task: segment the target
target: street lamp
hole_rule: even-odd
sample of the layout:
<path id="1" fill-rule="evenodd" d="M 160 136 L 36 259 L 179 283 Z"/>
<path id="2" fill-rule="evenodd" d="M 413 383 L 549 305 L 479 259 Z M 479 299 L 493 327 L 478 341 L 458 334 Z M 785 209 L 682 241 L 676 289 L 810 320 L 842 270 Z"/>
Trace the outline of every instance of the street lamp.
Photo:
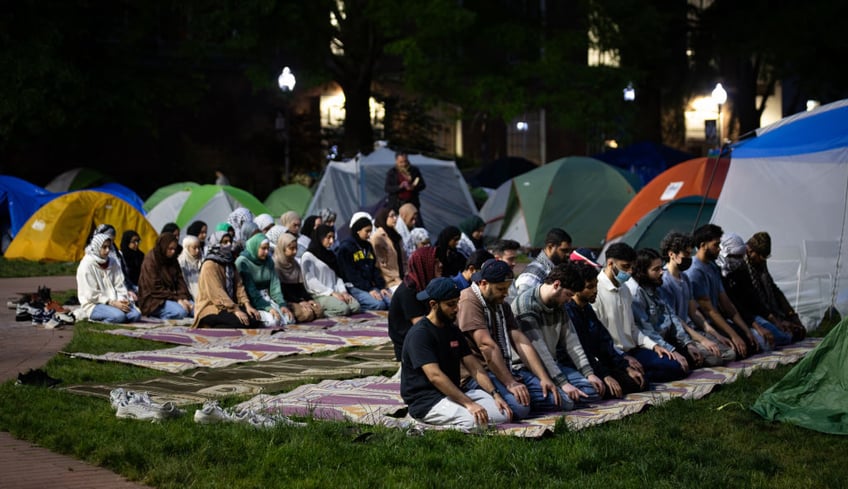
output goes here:
<path id="1" fill-rule="evenodd" d="M 623 90 L 623 95 L 624 101 L 629 102 L 635 101 L 636 96 L 636 92 L 633 86 L 631 81 Z"/>
<path id="2" fill-rule="evenodd" d="M 290 155 L 289 151 L 290 145 L 290 134 L 289 130 L 291 119 L 290 101 L 286 99 L 285 116 L 282 121 L 278 118 L 275 125 L 277 129 L 283 129 L 283 135 L 285 143 L 285 151 L 284 155 L 285 169 L 285 182 L 289 184 L 290 168 Z M 288 66 L 285 66 L 278 78 L 278 85 L 280 89 L 285 95 L 292 91 L 296 83 L 295 77 Z"/>
<path id="3" fill-rule="evenodd" d="M 727 92 L 723 87 L 721 83 L 717 83 L 711 94 L 713 102 L 717 104 L 718 109 L 717 132 L 719 147 L 720 149 L 722 145 L 722 124 L 721 111 L 722 105 L 726 102 L 727 98 Z"/>

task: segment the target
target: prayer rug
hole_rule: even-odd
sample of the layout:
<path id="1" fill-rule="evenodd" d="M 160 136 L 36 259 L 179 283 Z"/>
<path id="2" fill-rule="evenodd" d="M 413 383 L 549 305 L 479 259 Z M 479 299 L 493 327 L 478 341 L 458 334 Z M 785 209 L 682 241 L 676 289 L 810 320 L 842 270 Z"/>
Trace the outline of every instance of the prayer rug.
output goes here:
<path id="1" fill-rule="evenodd" d="M 368 313 L 345 318 L 334 318 L 292 327 L 275 333 L 273 329 L 193 329 L 182 326 L 163 326 L 159 328 L 143 330 L 111 329 L 108 333 L 179 344 L 183 346 L 168 349 L 125 352 L 111 352 L 99 355 L 84 353 L 64 353 L 77 358 L 124 363 L 174 373 L 201 367 L 220 368 L 237 363 L 250 362 L 265 362 L 281 356 L 331 351 L 346 347 L 382 345 L 390 342 L 385 315 Z"/>
<path id="2" fill-rule="evenodd" d="M 711 392 L 716 385 L 733 382 L 741 376 L 748 376 L 756 369 L 772 369 L 782 364 L 795 363 L 820 342 L 821 338 L 811 338 L 776 351 L 756 355 L 742 361 L 731 362 L 727 366 L 694 370 L 686 379 L 673 382 L 654 384 L 649 391 L 631 394 L 620 400 L 608 400 L 565 413 L 553 413 L 495 427 L 491 433 L 528 437 L 539 437 L 554 430 L 556 424 L 561 418 L 569 429 L 576 430 L 618 419 L 641 411 L 650 405 L 658 405 L 674 398 L 699 399 Z M 326 380 L 317 384 L 303 385 L 289 392 L 276 395 L 261 394 L 240 404 L 238 408 L 250 408 L 263 412 L 330 420 L 342 420 L 365 424 L 404 428 L 417 427 L 423 429 L 447 429 L 418 422 L 405 414 L 405 406 L 400 394 L 400 380 L 379 376 L 372 376 L 349 380 Z"/>
<path id="3" fill-rule="evenodd" d="M 240 364 L 224 368 L 198 369 L 182 374 L 171 374 L 151 379 L 117 385 L 101 384 L 86 384 L 61 387 L 62 391 L 108 399 L 111 391 L 118 387 L 137 392 L 148 392 L 158 402 L 172 402 L 179 406 L 198 404 L 211 399 L 219 399 L 231 396 L 254 396 L 261 393 L 274 393 L 283 391 L 303 382 L 315 382 L 322 379 L 358 377 L 396 371 L 399 363 L 394 360 L 394 349 L 390 343 L 382 346 L 359 348 L 354 350 L 319 356 L 302 355 L 286 356 L 260 363 Z"/>

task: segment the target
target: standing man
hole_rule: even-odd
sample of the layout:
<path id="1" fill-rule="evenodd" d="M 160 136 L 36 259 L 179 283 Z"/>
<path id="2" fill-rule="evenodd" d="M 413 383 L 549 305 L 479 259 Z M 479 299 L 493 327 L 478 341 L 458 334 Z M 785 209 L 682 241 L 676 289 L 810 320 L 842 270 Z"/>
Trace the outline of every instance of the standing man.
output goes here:
<path id="1" fill-rule="evenodd" d="M 388 200 L 388 207 L 398 212 L 402 204 L 412 203 L 419 212 L 414 226 L 420 227 L 424 227 L 420 211 L 421 207 L 419 197 L 419 193 L 426 188 L 426 184 L 418 168 L 410 164 L 407 153 L 403 151 L 398 151 L 395 155 L 395 166 L 389 169 L 386 174 L 384 187 Z"/>
<path id="2" fill-rule="evenodd" d="M 531 341 L 547 372 L 557 386 L 561 389 L 560 396 L 571 401 L 572 405 L 582 402 L 596 402 L 601 400 L 605 387 L 603 381 L 597 377 L 587 359 L 576 332 L 570 322 L 564 306 L 567 302 L 571 301 L 575 290 L 579 291 L 584 288 L 584 281 L 575 265 L 568 263 L 562 263 L 555 266 L 547 275 L 541 284 L 521 292 L 512 304 L 515 309 L 516 318 L 525 334 Z"/>
<path id="3" fill-rule="evenodd" d="M 490 380 L 482 364 L 471 352 L 466 341 L 455 325 L 460 291 L 450 278 L 440 277 L 432 280 L 425 289 L 417 294 L 418 299 L 427 303 L 429 312 L 412 327 L 404 341 L 402 356 L 401 395 L 409 407 L 409 413 L 412 417 L 425 423 L 455 427 L 467 431 L 477 426 L 484 427 L 490 424 L 499 424 L 509 421 L 512 413 L 498 390 Z M 481 389 L 462 390 L 460 386 L 460 363 L 475 378 Z"/>
<path id="4" fill-rule="evenodd" d="M 489 372 L 489 377 L 503 396 L 516 420 L 525 418 L 534 410 L 559 410 L 563 408 L 558 390 L 545 369 L 530 341 L 519 328 L 511 309 L 504 301 L 514 275 L 506 263 L 499 260 L 487 260 L 472 277 L 472 285 L 461 292 L 458 317 L 460 330 L 465 333 L 473 353 L 485 364 Z M 479 384 L 473 377 L 467 385 L 475 389 Z"/>
<path id="5" fill-rule="evenodd" d="M 511 290 L 510 296 L 515 297 L 524 291 L 540 285 L 555 266 L 568 261 L 571 250 L 572 237 L 561 228 L 552 228 L 546 235 L 544 247 L 534 261 L 530 263 L 516 279 L 513 285 L 515 290 Z"/>

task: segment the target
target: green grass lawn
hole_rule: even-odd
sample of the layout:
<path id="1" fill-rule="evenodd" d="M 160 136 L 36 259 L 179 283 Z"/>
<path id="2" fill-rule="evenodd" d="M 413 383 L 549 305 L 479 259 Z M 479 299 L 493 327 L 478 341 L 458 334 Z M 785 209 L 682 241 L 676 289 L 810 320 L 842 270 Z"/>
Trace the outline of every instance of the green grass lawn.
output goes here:
<path id="1" fill-rule="evenodd" d="M 242 424 L 198 426 L 191 419 L 195 406 L 189 408 L 187 416 L 157 424 L 116 418 L 107 401 L 7 382 L 0 386 L 0 428 L 45 447 L 95 463 L 152 486 L 164 488 L 347 487 L 568 487 L 593 488 L 763 487 L 776 488 L 841 487 L 848 474 L 842 457 L 848 448 L 848 439 L 765 421 L 748 409 L 758 396 L 791 369 L 789 365 L 772 371 L 764 371 L 722 387 L 698 402 L 677 399 L 642 413 L 575 433 L 560 425 L 555 435 L 539 440 L 433 431 L 414 438 L 399 430 L 311 420 L 306 428 L 282 427 L 261 431 Z M 57 356 L 46 365 L 46 371 L 68 383 L 130 381 L 159 375 L 150 369 Z M 162 344 L 96 333 L 102 326 L 84 322 L 75 326 L 74 339 L 66 350 L 96 352 L 161 348 Z"/>
<path id="2" fill-rule="evenodd" d="M 46 263 L 18 259 L 10 260 L 0 257 L 0 278 L 48 276 L 75 275 L 78 263 L 72 262 L 64 262 L 60 263 L 52 262 L 44 262 Z"/>

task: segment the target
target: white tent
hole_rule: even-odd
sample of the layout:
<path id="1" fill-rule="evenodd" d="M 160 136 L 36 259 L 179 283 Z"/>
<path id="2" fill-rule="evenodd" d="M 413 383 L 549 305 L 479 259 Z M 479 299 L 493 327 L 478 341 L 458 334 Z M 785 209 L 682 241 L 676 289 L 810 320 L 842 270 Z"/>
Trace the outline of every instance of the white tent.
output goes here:
<path id="1" fill-rule="evenodd" d="M 359 155 L 348 162 L 331 162 L 326 169 L 308 209 L 306 215 L 314 214 L 322 208 L 332 208 L 337 214 L 336 229 L 347 228 L 351 216 L 358 210 L 375 208 L 386 195 L 384 188 L 386 172 L 395 164 L 394 151 L 382 146 L 368 155 Z M 427 187 L 420 194 L 422 218 L 433 240 L 443 228 L 450 225 L 456 225 L 477 211 L 465 181 L 454 162 L 435 159 L 420 155 L 409 154 L 409 162 L 420 169 Z"/>
<path id="2" fill-rule="evenodd" d="M 732 148 L 730 168 L 712 218 L 712 222 L 747 239 L 756 232 L 767 231 L 772 237 L 772 255 L 768 262 L 773 277 L 808 327 L 817 323 L 829 307 L 834 306 L 844 315 L 848 310 L 848 277 L 844 270 L 848 253 L 848 239 L 846 235 L 848 220 L 848 99 L 792 116 L 757 131 L 755 137 L 741 141 Z"/>

